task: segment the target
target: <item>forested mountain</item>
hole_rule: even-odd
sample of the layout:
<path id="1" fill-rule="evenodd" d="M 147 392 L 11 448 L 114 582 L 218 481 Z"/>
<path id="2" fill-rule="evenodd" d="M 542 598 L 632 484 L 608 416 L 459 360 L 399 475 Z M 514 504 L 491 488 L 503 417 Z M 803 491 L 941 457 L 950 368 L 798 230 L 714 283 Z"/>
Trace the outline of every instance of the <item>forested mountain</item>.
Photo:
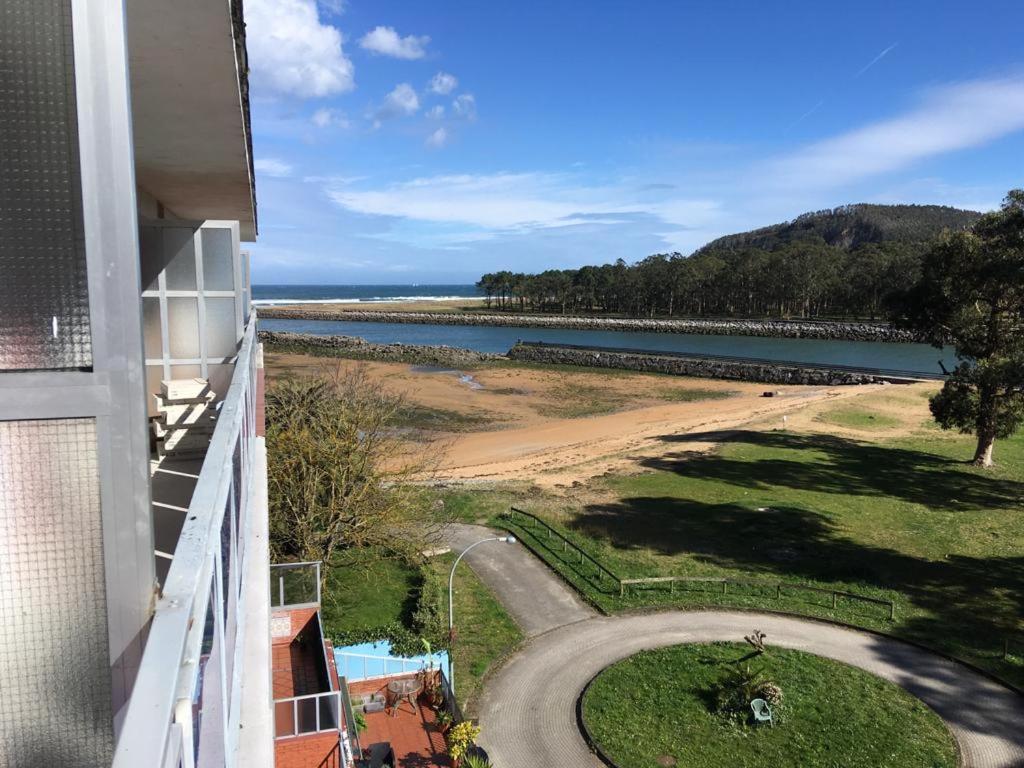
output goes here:
<path id="1" fill-rule="evenodd" d="M 803 214 L 791 221 L 741 233 L 721 237 L 707 244 L 698 251 L 755 247 L 770 250 L 793 241 L 820 238 L 826 243 L 847 250 L 852 250 L 868 243 L 878 243 L 891 240 L 908 243 L 919 242 L 933 238 L 945 229 L 958 230 L 970 227 L 982 215 L 977 212 L 936 205 L 889 205 L 855 204 Z"/>
<path id="2" fill-rule="evenodd" d="M 884 314 L 887 296 L 912 285 L 919 277 L 921 256 L 930 241 L 943 231 L 969 228 L 981 214 L 943 206 L 911 205 L 886 206 L 861 204 L 804 214 L 792 221 L 715 240 L 688 257 L 677 253 L 653 255 L 631 265 L 623 261 L 573 270 L 550 270 L 533 275 L 505 271 L 484 275 L 477 284 L 487 298 L 488 305 L 502 310 L 612 313 L 639 316 L 705 315 L 794 317 L 835 316 L 877 317 Z"/>

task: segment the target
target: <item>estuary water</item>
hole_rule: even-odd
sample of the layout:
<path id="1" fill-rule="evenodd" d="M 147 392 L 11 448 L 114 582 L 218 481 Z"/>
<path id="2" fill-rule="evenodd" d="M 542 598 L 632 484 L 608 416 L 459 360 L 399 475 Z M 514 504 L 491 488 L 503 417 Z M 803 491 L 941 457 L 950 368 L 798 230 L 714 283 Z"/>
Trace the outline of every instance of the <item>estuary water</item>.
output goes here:
<path id="1" fill-rule="evenodd" d="M 261 319 L 259 329 L 311 334 L 356 336 L 374 343 L 398 343 L 422 345 L 445 345 L 492 353 L 506 353 L 518 340 L 753 358 L 813 364 L 825 364 L 898 370 L 915 373 L 940 374 L 939 359 L 951 370 L 957 361 L 951 347 L 940 350 L 924 344 L 897 344 L 893 343 L 659 333 L 514 327 L 464 326 L 345 321 Z"/>

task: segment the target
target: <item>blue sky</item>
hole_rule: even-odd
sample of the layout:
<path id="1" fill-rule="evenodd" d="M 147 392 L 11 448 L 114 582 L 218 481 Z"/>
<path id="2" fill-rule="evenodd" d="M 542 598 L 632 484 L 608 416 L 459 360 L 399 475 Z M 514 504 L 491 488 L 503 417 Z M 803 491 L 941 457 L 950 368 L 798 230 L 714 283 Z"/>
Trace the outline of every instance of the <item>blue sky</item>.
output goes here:
<path id="1" fill-rule="evenodd" d="M 256 283 L 442 283 L 474 281 L 484 272 L 505 268 L 526 272 L 640 258 L 656 252 L 689 252 L 716 236 L 789 219 L 803 212 L 854 202 L 936 203 L 983 209 L 995 207 L 1009 188 L 1024 186 L 1024 3 L 1014 0 L 862 2 L 547 0 L 514 3 L 366 0 L 246 0 L 260 236 L 251 249 Z"/>

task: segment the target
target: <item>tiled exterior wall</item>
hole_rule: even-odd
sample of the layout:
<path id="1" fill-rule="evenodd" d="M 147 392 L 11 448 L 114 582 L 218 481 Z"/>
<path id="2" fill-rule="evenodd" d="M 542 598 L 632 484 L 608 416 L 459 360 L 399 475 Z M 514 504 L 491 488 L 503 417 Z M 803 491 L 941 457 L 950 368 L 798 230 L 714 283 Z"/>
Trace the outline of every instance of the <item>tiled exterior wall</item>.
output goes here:
<path id="1" fill-rule="evenodd" d="M 343 768 L 340 753 L 338 732 L 295 737 L 290 739 L 278 740 L 275 744 L 275 768 Z"/>

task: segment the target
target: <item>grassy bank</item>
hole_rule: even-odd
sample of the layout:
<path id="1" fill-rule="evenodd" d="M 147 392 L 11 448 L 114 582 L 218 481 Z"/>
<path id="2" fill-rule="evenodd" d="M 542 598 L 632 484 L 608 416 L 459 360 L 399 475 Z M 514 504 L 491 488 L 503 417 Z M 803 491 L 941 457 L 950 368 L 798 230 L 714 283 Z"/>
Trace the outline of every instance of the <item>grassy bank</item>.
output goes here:
<path id="1" fill-rule="evenodd" d="M 770 431 L 748 431 L 705 439 L 725 440 L 714 454 L 673 453 L 670 437 L 662 457 L 643 461 L 644 473 L 597 478 L 573 497 L 546 495 L 530 487 L 451 492 L 448 507 L 465 519 L 484 519 L 509 527 L 591 602 L 606 612 L 651 608 L 725 606 L 780 610 L 833 619 L 902 636 L 968 660 L 1022 686 L 1024 674 L 1024 436 L 999 442 L 995 471 L 970 467 L 971 440 L 923 426 L 900 438 L 866 440 L 836 435 Z M 621 578 L 675 575 L 755 580 L 767 586 L 713 584 L 655 585 L 619 594 L 619 586 L 543 531 L 500 518 L 511 503 L 538 515 Z M 842 590 L 896 602 L 895 622 L 889 620 L 887 607 L 840 598 L 833 609 L 832 596 L 795 589 L 798 583 Z M 1011 652 L 1004 658 L 1004 643 L 1009 639 Z"/>
<path id="2" fill-rule="evenodd" d="M 447 579 L 454 556 L 445 555 L 432 558 L 419 567 L 384 558 L 371 559 L 364 567 L 331 569 L 325 591 L 323 613 L 326 634 L 342 642 L 359 642 L 381 639 L 406 638 L 410 652 L 419 652 L 418 637 L 425 634 L 439 648 L 445 643 L 447 631 Z M 457 632 L 454 654 L 457 693 L 461 705 L 470 709 L 484 677 L 492 665 L 505 657 L 523 639 L 519 629 L 490 592 L 464 562 L 456 572 L 454 597 Z"/>
<path id="3" fill-rule="evenodd" d="M 921 702 L 892 683 L 840 663 L 798 651 L 774 649 L 750 661 L 749 647 L 741 644 L 693 644 L 640 653 L 606 669 L 593 681 L 583 701 L 583 717 L 594 739 L 621 768 L 646 768 L 658 765 L 678 765 L 693 768 L 731 768 L 735 766 L 771 765 L 780 768 L 841 765 L 845 768 L 901 768 L 905 766 L 952 768 L 958 764 L 955 742 L 941 720 Z M 781 687 L 783 703 L 774 710 L 775 727 L 753 726 L 749 721 L 748 696 L 738 696 L 736 714 L 728 715 L 715 706 L 720 695 L 732 692 L 729 677 L 745 667 L 761 671 L 763 679 Z"/>

